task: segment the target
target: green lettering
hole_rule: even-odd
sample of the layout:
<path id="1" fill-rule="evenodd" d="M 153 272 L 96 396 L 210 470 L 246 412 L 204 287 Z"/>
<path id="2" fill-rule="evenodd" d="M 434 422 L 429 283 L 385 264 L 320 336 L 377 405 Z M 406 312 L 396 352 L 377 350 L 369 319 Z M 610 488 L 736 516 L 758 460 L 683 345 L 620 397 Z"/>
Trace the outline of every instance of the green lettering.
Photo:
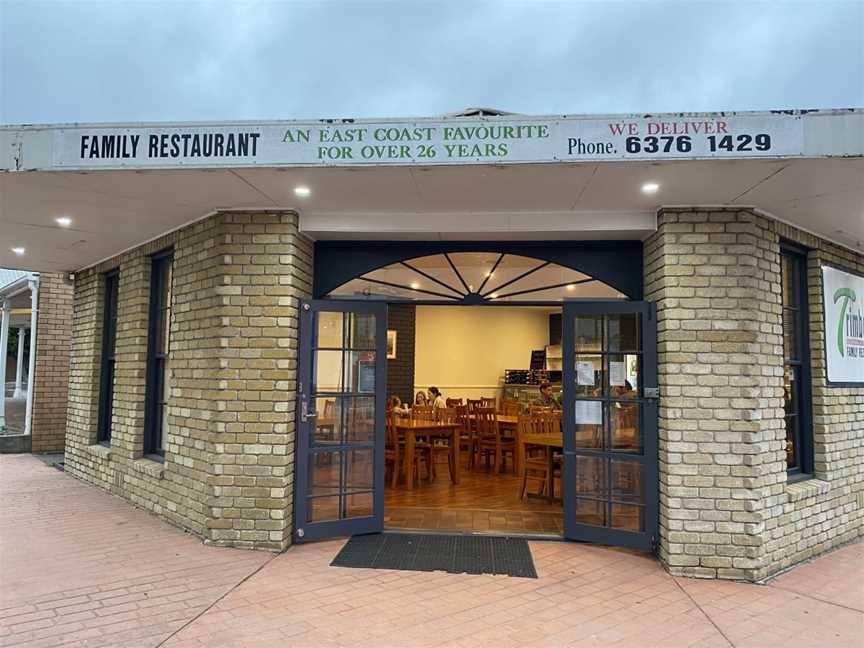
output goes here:
<path id="1" fill-rule="evenodd" d="M 833 300 L 835 304 L 841 299 L 843 300 L 841 307 L 840 316 L 838 324 L 837 339 L 838 349 L 842 357 L 845 355 L 844 342 L 844 328 L 846 311 L 849 303 L 856 301 L 856 294 L 852 289 L 846 288 L 840 288 L 834 293 Z"/>

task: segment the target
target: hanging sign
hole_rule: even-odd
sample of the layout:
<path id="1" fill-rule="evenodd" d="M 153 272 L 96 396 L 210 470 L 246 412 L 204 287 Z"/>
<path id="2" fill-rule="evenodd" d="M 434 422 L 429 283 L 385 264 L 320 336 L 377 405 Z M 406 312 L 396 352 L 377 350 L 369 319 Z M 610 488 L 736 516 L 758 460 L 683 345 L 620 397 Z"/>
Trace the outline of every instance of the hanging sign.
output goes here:
<path id="1" fill-rule="evenodd" d="M 864 383 L 864 277 L 846 272 L 829 266 L 822 266 L 822 272 L 825 322 L 824 320 L 827 373 L 828 381 L 836 383 Z"/>
<path id="2" fill-rule="evenodd" d="M 247 122 L 219 125 L 168 125 L 60 127 L 54 130 L 53 163 L 56 168 L 89 168 L 205 166 L 279 166 L 440 165 L 727 158 L 804 156 L 803 115 L 792 113 L 714 113 L 646 116 L 576 117 L 490 117 L 401 120 L 332 120 L 313 122 Z"/>

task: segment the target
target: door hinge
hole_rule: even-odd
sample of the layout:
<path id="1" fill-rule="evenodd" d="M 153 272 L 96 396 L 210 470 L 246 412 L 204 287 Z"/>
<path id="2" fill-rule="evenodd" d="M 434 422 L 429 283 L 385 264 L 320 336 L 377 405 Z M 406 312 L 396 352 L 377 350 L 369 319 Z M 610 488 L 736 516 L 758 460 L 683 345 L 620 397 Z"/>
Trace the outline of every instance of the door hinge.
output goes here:
<path id="1" fill-rule="evenodd" d="M 652 535 L 650 539 L 650 544 L 651 552 L 652 554 L 656 554 L 658 549 L 658 541 L 656 536 Z"/>
<path id="2" fill-rule="evenodd" d="M 659 399 L 660 393 L 659 387 L 645 387 L 644 390 L 644 398 Z"/>

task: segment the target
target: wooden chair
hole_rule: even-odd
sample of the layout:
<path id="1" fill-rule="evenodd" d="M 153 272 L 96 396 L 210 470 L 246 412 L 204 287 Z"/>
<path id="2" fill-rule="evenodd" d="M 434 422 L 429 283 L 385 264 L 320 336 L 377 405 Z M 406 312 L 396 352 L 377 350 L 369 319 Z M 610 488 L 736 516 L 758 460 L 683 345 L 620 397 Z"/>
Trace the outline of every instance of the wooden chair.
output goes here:
<path id="1" fill-rule="evenodd" d="M 455 479 L 455 467 L 453 464 L 450 449 L 451 440 L 443 438 L 433 438 L 429 440 L 431 441 L 432 463 L 432 478 L 437 478 L 436 458 L 442 455 L 446 457 L 451 479 Z M 456 408 L 440 408 L 435 411 L 437 421 L 445 423 L 459 423 L 458 414 Z"/>
<path id="2" fill-rule="evenodd" d="M 451 407 L 463 406 L 463 398 L 446 398 L 446 407 L 450 408 Z"/>
<path id="3" fill-rule="evenodd" d="M 432 459 L 431 448 L 426 445 L 419 443 L 415 444 L 414 456 L 410 459 L 405 457 L 406 451 L 405 441 L 400 436 L 394 423 L 397 416 L 392 412 L 387 412 L 386 416 L 385 439 L 385 472 L 388 465 L 391 466 L 391 487 L 395 488 L 404 469 L 403 465 L 406 460 L 411 460 L 411 468 L 414 472 L 415 479 L 419 484 L 420 478 L 420 465 L 421 461 L 426 463 L 427 478 L 431 481 L 432 469 Z"/>
<path id="4" fill-rule="evenodd" d="M 506 466 L 506 454 L 510 454 L 515 463 L 516 442 L 515 438 L 502 436 L 495 409 L 490 407 L 486 408 L 480 407 L 475 412 L 477 431 L 478 453 L 481 458 L 485 456 L 487 469 L 490 465 L 490 458 L 494 457 L 494 466 L 495 472 L 503 471 Z"/>
<path id="5" fill-rule="evenodd" d="M 495 409 L 497 404 L 497 399 L 493 397 L 481 397 L 480 402 L 481 400 L 480 407 L 487 408 L 491 407 L 491 408 Z"/>
<path id="6" fill-rule="evenodd" d="M 537 451 L 532 451 L 529 446 L 526 450 L 524 464 L 522 468 L 523 476 L 520 499 L 524 499 L 528 493 L 528 481 L 538 484 L 537 495 L 554 496 L 554 489 L 555 477 L 561 478 L 561 456 L 556 457 L 553 452 L 551 446 L 533 446 Z M 560 414 L 555 412 L 539 412 L 526 417 L 520 417 L 519 422 L 520 430 L 522 435 L 529 434 L 555 434 L 560 431 Z M 552 485 L 551 492 L 546 492 L 550 480 Z M 550 479 L 550 456 L 551 454 L 552 474 Z"/>
<path id="7" fill-rule="evenodd" d="M 521 405 L 518 401 L 510 399 L 502 399 L 501 406 L 501 414 L 508 416 L 517 416 L 522 413 L 522 409 Z"/>
<path id="8" fill-rule="evenodd" d="M 423 420 L 435 420 L 434 409 L 431 405 L 416 405 L 411 408 L 411 416 L 416 419 Z"/>

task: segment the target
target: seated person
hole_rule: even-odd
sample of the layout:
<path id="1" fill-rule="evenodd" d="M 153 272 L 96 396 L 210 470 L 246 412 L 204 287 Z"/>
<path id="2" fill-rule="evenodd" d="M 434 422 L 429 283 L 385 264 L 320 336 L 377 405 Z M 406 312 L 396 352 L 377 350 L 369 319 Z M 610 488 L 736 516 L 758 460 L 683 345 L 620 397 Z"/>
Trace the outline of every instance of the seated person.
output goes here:
<path id="1" fill-rule="evenodd" d="M 429 405 L 429 403 L 425 392 L 419 390 L 415 396 L 414 405 L 425 406 Z"/>
<path id="2" fill-rule="evenodd" d="M 446 402 L 440 391 L 435 386 L 431 386 L 428 391 L 429 393 L 429 398 L 428 400 L 434 409 L 446 408 Z"/>
<path id="3" fill-rule="evenodd" d="M 625 380 L 624 385 L 620 385 L 612 386 L 610 390 L 610 395 L 614 398 L 633 398 L 637 397 L 637 394 L 628 380 Z"/>
<path id="4" fill-rule="evenodd" d="M 392 411 L 397 414 L 406 414 L 410 413 L 409 408 L 403 405 L 400 398 L 395 395 L 393 395 L 387 399 L 387 410 Z"/>
<path id="5" fill-rule="evenodd" d="M 534 404 L 538 406 L 546 407 L 550 407 L 554 410 L 561 410 L 562 408 L 561 402 L 559 397 L 553 394 L 552 388 L 550 384 L 546 382 L 540 384 L 539 389 L 540 393 L 540 397 Z"/>

